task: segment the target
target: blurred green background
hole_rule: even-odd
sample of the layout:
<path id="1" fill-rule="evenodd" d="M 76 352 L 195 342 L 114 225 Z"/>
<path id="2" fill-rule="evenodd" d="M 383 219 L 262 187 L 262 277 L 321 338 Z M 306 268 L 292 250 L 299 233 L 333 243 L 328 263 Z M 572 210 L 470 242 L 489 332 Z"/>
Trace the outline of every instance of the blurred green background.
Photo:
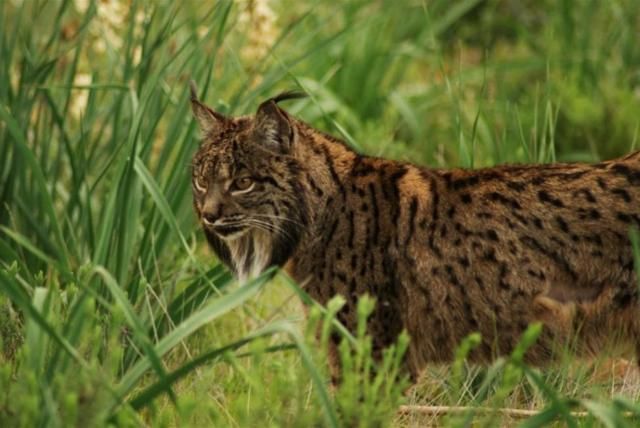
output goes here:
<path id="1" fill-rule="evenodd" d="M 402 343 L 372 384 L 366 337 L 345 335 L 345 385 L 332 393 L 328 387 L 324 350 L 316 348 L 312 325 L 331 323 L 331 311 L 311 310 L 311 322 L 305 322 L 299 300 L 304 291 L 281 276 L 238 287 L 208 251 L 194 221 L 191 204 L 190 160 L 199 143 L 188 105 L 188 80 L 194 78 L 206 103 L 227 114 L 249 114 L 262 100 L 282 90 L 304 89 L 311 97 L 287 104 L 288 110 L 364 152 L 434 167 L 482 167 L 507 162 L 592 161 L 614 157 L 637 148 L 640 122 L 640 3 L 635 0 L 528 0 L 318 1 L 266 0 L 228 1 L 0 0 L 0 426 L 207 425 L 223 426 L 396 425 L 512 425 L 523 421 L 499 414 L 472 410 L 481 407 L 541 409 L 541 413 L 523 422 L 526 426 L 569 425 L 634 426 L 624 412 L 638 413 L 639 380 L 630 374 L 603 377 L 592 363 L 568 361 L 544 372 L 526 368 L 514 357 L 485 370 L 458 364 L 430 369 L 423 380 L 406 394 L 392 376 Z M 452 417 L 396 412 L 399 404 L 467 405 L 471 412 Z M 568 413 L 577 407 L 589 413 L 580 419 Z"/>

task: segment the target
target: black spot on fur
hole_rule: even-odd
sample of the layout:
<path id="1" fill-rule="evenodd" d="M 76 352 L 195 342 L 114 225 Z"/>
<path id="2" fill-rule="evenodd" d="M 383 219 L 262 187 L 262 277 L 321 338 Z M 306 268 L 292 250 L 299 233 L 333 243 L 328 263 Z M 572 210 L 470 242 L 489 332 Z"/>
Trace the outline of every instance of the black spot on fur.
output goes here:
<path id="1" fill-rule="evenodd" d="M 512 198 L 506 196 L 498 192 L 491 192 L 488 196 L 491 201 L 498 202 L 502 204 L 510 207 L 514 209 L 520 209 L 522 208 L 519 202 Z"/>
<path id="2" fill-rule="evenodd" d="M 624 176 L 629 183 L 633 185 L 637 185 L 640 184 L 640 171 L 631 168 L 624 164 L 614 164 L 611 169 L 615 173 Z"/>
<path id="3" fill-rule="evenodd" d="M 523 191 L 526 187 L 526 183 L 520 182 L 508 182 L 507 185 L 509 188 L 518 192 L 519 192 Z"/>
<path id="4" fill-rule="evenodd" d="M 485 260 L 493 262 L 497 262 L 496 253 L 494 248 L 490 248 L 485 251 L 484 256 Z"/>
<path id="5" fill-rule="evenodd" d="M 536 217 L 534 217 L 533 220 L 534 225 L 539 229 L 541 230 L 544 228 L 543 223 L 540 218 Z"/>
<path id="6" fill-rule="evenodd" d="M 583 188 L 574 192 L 573 195 L 574 197 L 582 195 L 588 203 L 596 203 L 597 201 L 595 197 L 592 192 L 588 189 L 587 188 Z"/>
<path id="7" fill-rule="evenodd" d="M 598 177 L 596 180 L 599 187 L 603 190 L 607 190 L 608 187 L 605 180 L 601 177 Z"/>
<path id="8" fill-rule="evenodd" d="M 491 229 L 489 230 L 487 230 L 486 233 L 487 238 L 493 241 L 498 242 L 499 240 L 499 238 L 495 230 Z"/>
<path id="9" fill-rule="evenodd" d="M 623 201 L 628 203 L 631 202 L 631 197 L 629 193 L 624 189 L 620 188 L 615 188 L 611 190 L 613 194 L 621 198 Z"/>
<path id="10" fill-rule="evenodd" d="M 552 196 L 546 191 L 542 190 L 538 192 L 538 197 L 541 202 L 553 205 L 554 206 L 559 208 L 564 207 L 564 203 L 559 199 Z"/>
<path id="11" fill-rule="evenodd" d="M 480 182 L 478 175 L 473 175 L 468 177 L 463 178 L 452 181 L 450 181 L 450 175 L 449 180 L 448 186 L 449 185 L 455 190 L 459 190 L 468 187 L 476 185 Z M 447 179 L 446 175 L 444 179 Z"/>
<path id="12" fill-rule="evenodd" d="M 569 231 L 569 226 L 562 216 L 556 216 L 555 219 L 558 224 L 560 228 L 563 232 L 568 233 Z"/>

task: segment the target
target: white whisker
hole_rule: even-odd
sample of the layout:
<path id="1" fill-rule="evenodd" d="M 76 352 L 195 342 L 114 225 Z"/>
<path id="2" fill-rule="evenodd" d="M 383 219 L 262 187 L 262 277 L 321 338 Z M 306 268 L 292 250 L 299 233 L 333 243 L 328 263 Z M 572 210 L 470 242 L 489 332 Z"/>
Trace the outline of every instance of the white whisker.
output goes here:
<path id="1" fill-rule="evenodd" d="M 304 227 L 305 226 L 301 223 L 295 220 L 291 219 L 287 217 L 269 214 L 257 214 L 255 213 L 250 215 L 253 217 L 259 217 L 284 221 L 300 226 Z"/>
<path id="2" fill-rule="evenodd" d="M 285 236 L 288 240 L 293 240 L 293 236 L 292 238 L 291 233 L 279 225 L 262 221 L 262 220 L 251 218 L 247 219 L 247 223 L 254 225 L 270 232 L 278 232 Z"/>

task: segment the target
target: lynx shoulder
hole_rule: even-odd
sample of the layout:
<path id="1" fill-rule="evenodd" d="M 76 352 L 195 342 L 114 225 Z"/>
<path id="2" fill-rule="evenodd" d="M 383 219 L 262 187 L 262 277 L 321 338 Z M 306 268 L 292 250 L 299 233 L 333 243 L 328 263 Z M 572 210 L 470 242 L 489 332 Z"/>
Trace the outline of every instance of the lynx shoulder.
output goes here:
<path id="1" fill-rule="evenodd" d="M 416 375 L 427 363 L 449 361 L 458 343 L 471 332 L 481 332 L 482 342 L 470 358 L 485 362 L 511 351 L 530 322 L 543 321 L 543 334 L 527 355 L 530 362 L 540 365 L 552 359 L 557 346 L 577 339 L 577 352 L 594 353 L 609 344 L 640 352 L 640 302 L 629 235 L 631 228 L 640 227 L 640 153 L 596 164 L 509 165 L 477 170 L 434 169 L 358 154 L 337 139 L 323 133 L 287 113 L 276 103 L 296 95 L 287 94 L 262 102 L 254 116 L 226 117 L 202 104 L 192 92 L 192 106 L 203 135 L 203 143 L 193 159 L 193 189 L 195 210 L 213 251 L 241 278 L 255 275 L 271 265 L 281 265 L 321 303 L 340 293 L 348 301 L 338 318 L 349 328 L 354 328 L 357 297 L 367 293 L 377 298 L 377 307 L 368 324 L 377 352 L 391 343 L 404 328 L 412 338 L 406 361 L 408 369 Z"/>

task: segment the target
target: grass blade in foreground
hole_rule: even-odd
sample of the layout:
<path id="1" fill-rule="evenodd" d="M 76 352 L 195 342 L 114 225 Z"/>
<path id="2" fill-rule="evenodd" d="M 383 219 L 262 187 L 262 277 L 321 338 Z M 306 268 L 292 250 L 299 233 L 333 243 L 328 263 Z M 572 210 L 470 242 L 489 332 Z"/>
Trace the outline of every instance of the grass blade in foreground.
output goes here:
<path id="1" fill-rule="evenodd" d="M 155 346 L 155 350 L 158 356 L 163 356 L 190 335 L 205 325 L 242 304 L 249 299 L 257 294 L 261 287 L 273 276 L 275 270 L 271 269 L 244 285 L 214 300 L 198 311 L 194 313 L 163 338 Z M 148 358 L 144 358 L 139 361 L 123 376 L 117 388 L 120 396 L 126 396 L 150 367 L 151 363 Z"/>
<path id="2" fill-rule="evenodd" d="M 259 329 L 242 339 L 226 346 L 203 354 L 169 374 L 166 378 L 148 387 L 131 401 L 132 408 L 138 409 L 151 404 L 152 400 L 170 385 L 191 372 L 198 366 L 215 359 L 227 352 L 236 350 L 258 338 L 282 333 L 287 335 L 293 342 L 300 353 L 304 364 L 310 374 L 322 406 L 328 427 L 338 427 L 337 417 L 326 387 L 323 376 L 314 363 L 311 352 L 294 326 L 284 321 L 278 321 Z M 169 385 L 164 384 L 169 381 Z"/>

